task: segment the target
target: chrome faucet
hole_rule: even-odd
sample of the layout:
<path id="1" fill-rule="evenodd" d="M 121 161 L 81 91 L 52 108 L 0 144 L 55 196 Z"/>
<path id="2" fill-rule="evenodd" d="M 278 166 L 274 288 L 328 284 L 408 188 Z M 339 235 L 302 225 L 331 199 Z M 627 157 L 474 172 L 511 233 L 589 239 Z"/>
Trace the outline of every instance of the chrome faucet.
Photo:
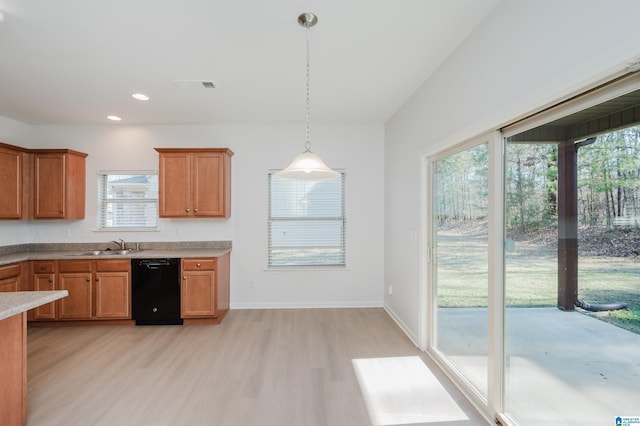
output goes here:
<path id="1" fill-rule="evenodd" d="M 111 242 L 119 245 L 120 249 L 122 250 L 126 250 L 126 244 L 124 240 L 122 239 L 117 240 L 119 241 L 112 240 Z"/>

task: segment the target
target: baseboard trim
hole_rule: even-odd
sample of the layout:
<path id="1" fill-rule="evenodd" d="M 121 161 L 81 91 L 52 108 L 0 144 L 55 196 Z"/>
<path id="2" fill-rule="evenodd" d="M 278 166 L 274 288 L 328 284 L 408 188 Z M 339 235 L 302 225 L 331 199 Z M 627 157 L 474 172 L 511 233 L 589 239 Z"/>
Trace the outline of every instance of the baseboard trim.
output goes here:
<path id="1" fill-rule="evenodd" d="M 392 319 L 400 328 L 407 337 L 413 342 L 416 347 L 421 349 L 418 338 L 394 311 L 390 306 L 386 304 L 383 304 L 383 308 Z"/>
<path id="2" fill-rule="evenodd" d="M 232 303 L 230 307 L 231 310 L 266 309 L 303 309 L 326 308 L 379 308 L 383 307 L 382 302 L 374 301 L 369 302 L 297 302 L 275 303 Z"/>

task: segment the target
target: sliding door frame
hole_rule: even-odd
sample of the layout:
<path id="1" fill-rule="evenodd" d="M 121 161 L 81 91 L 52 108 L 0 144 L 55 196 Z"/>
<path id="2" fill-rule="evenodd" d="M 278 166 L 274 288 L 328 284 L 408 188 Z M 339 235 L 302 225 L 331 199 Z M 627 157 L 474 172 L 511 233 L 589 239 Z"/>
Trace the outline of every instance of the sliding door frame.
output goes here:
<path id="1" fill-rule="evenodd" d="M 491 131 L 455 145 L 436 154 L 423 157 L 423 166 L 422 181 L 424 185 L 422 204 L 422 215 L 423 235 L 421 271 L 424 297 L 420 298 L 425 307 L 421 311 L 421 324 L 427 324 L 421 334 L 428 354 L 451 379 L 489 421 L 493 421 L 497 412 L 501 411 L 503 406 L 504 372 L 504 256 L 503 250 L 504 244 L 504 179 L 504 142 L 500 131 Z M 488 198 L 488 272 L 487 383 L 487 396 L 482 395 L 437 348 L 438 310 L 435 259 L 435 234 L 433 226 L 434 213 L 432 200 L 435 194 L 435 162 L 484 143 L 488 145 L 489 190 Z"/>

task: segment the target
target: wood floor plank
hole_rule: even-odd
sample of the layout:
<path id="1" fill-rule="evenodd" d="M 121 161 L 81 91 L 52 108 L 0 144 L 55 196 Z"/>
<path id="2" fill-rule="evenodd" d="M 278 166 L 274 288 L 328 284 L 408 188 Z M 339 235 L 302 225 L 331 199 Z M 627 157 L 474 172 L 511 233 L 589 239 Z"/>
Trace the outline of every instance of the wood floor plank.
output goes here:
<path id="1" fill-rule="evenodd" d="M 424 354 L 416 348 L 382 309 L 303 309 L 299 310 L 234 310 L 229 313 L 222 324 L 179 326 L 34 328 L 28 330 L 28 425 L 183 425 L 276 426 L 355 426 L 372 424 L 353 365 L 354 359 L 418 356 L 427 362 Z M 482 418 L 444 381 L 468 418 L 459 425 L 484 425 Z M 426 400 L 425 410 L 435 409 L 430 407 Z"/>

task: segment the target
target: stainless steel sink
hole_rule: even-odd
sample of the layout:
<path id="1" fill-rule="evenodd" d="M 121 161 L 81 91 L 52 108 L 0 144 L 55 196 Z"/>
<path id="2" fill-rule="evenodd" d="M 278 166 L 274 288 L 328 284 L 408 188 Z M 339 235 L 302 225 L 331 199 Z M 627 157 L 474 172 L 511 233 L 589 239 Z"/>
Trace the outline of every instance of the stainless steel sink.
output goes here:
<path id="1" fill-rule="evenodd" d="M 92 250 L 94 251 L 89 251 L 77 253 L 69 254 L 69 256 L 89 256 L 110 255 L 125 255 L 131 252 L 129 251 L 131 250 Z"/>

